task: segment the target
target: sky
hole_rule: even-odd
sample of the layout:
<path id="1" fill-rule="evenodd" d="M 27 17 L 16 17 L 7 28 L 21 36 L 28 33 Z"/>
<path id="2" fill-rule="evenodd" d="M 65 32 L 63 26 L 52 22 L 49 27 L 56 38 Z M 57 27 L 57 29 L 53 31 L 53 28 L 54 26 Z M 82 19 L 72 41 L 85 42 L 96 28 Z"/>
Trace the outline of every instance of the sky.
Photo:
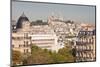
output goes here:
<path id="1" fill-rule="evenodd" d="M 69 4 L 71 5 L 67 4 L 66 5 L 64 4 L 58 4 L 48 3 L 50 4 L 46 3 L 42 3 L 30 2 L 23 2 L 13 1 L 12 4 L 12 20 L 16 20 L 17 21 L 18 19 L 22 14 L 24 12 L 26 16 L 27 16 L 30 21 L 34 21 L 40 19 L 38 20 L 42 20 L 47 21 L 48 17 L 52 15 L 59 16 L 63 18 L 65 20 L 71 20 L 76 22 L 85 23 L 95 24 L 95 6 L 86 6 L 80 5 L 82 6 L 78 5 L 73 5 Z"/>

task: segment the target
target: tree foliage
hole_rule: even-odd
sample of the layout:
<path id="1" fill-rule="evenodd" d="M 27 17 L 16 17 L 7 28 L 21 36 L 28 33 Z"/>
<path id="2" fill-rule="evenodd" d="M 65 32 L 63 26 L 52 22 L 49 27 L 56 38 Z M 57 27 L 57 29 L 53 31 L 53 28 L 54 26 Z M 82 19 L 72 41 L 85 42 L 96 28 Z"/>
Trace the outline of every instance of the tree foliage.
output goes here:
<path id="1" fill-rule="evenodd" d="M 66 61 L 64 62 L 74 62 L 75 58 L 72 54 L 73 53 L 71 47 L 65 47 L 61 49 L 58 51 L 59 54 L 65 56 L 66 57 Z"/>
<path id="2" fill-rule="evenodd" d="M 42 49 L 36 46 L 32 46 L 31 51 L 32 49 L 31 54 L 27 59 L 26 58 L 27 62 L 26 64 L 43 64 L 56 63 L 70 62 L 74 62 L 74 58 L 72 54 L 72 50 L 68 47 L 65 47 L 61 49 L 57 52 L 53 52 L 49 50 L 45 49 Z"/>
<path id="3" fill-rule="evenodd" d="M 50 53 L 51 52 L 45 49 L 44 50 L 36 46 L 32 46 L 32 55 L 28 57 L 27 63 L 30 64 L 40 64 L 51 63 L 52 61 Z"/>
<path id="4" fill-rule="evenodd" d="M 57 52 L 51 51 L 47 49 L 42 49 L 36 46 L 32 46 L 31 49 L 31 54 L 22 55 L 24 54 L 22 54 L 18 51 L 14 51 L 12 52 L 13 58 L 12 56 L 13 64 L 14 65 L 19 64 L 21 62 L 24 64 L 22 65 L 33 64 L 45 64 L 58 63 L 73 62 L 74 62 L 75 58 L 73 55 L 75 54 L 75 50 L 70 47 L 67 46 L 63 48 L 59 49 L 59 51 Z"/>
<path id="5" fill-rule="evenodd" d="M 13 50 L 12 53 L 12 59 L 13 65 L 20 64 L 21 60 L 22 62 L 21 58 L 22 54 L 21 56 L 21 52 Z"/>

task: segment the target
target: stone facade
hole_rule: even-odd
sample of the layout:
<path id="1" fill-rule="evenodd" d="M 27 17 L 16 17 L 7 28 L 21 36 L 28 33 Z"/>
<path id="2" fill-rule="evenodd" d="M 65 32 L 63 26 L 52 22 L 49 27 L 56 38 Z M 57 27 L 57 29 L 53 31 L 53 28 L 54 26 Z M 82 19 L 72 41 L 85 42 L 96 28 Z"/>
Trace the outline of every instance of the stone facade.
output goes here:
<path id="1" fill-rule="evenodd" d="M 95 56 L 95 46 L 96 46 L 96 43 L 95 43 L 95 30 L 92 28 L 89 27 L 88 28 L 84 28 L 85 30 L 82 30 L 79 33 L 77 38 L 78 40 L 76 41 L 76 46 L 75 47 L 76 48 L 76 62 L 80 62 L 80 61 L 95 61 L 96 60 L 96 56 Z M 90 29 L 89 28 L 90 28 Z"/>

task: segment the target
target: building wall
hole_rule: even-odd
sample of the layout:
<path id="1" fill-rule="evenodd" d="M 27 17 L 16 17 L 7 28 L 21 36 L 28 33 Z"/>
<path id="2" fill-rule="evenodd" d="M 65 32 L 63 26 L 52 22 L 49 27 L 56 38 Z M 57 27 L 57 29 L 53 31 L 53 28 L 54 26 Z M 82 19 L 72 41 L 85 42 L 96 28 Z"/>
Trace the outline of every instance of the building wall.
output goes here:
<path id="1" fill-rule="evenodd" d="M 18 29 L 17 30 L 16 32 L 12 32 L 12 42 L 13 50 L 17 50 L 23 53 L 30 53 L 31 51 L 31 46 L 34 45 L 35 45 L 44 49 L 49 49 L 53 51 L 58 51 L 59 47 L 58 49 L 57 39 L 56 35 L 52 29 L 46 25 L 36 26 L 30 26 L 30 22 L 26 21 L 24 23 L 23 21 L 22 28 Z"/>
<path id="2" fill-rule="evenodd" d="M 56 35 L 52 34 L 35 34 L 33 35 L 29 35 L 32 37 L 31 42 L 32 40 L 32 44 L 40 47 L 44 49 L 49 49 L 53 51 L 57 51 L 59 49 L 56 48 L 57 44 L 57 39 Z"/>
<path id="3" fill-rule="evenodd" d="M 30 53 L 31 52 L 30 47 L 30 38 L 26 37 L 25 34 L 26 33 L 17 32 L 19 33 L 12 33 L 12 42 L 13 50 L 17 50 L 23 53 Z"/>

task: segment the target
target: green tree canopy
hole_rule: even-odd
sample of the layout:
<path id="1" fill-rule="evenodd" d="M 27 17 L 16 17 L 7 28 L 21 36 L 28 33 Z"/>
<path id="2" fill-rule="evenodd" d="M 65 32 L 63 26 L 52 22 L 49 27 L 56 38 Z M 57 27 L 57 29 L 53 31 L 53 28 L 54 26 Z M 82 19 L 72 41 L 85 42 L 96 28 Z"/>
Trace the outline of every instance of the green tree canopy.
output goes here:
<path id="1" fill-rule="evenodd" d="M 51 63 L 52 61 L 50 53 L 52 53 L 46 49 L 42 49 L 36 46 L 32 46 L 32 52 L 31 50 L 32 55 L 28 57 L 28 61 L 27 59 L 28 64 L 40 64 Z"/>
<path id="2" fill-rule="evenodd" d="M 61 49 L 59 49 L 58 53 L 61 55 L 65 56 L 67 60 L 65 61 L 68 62 L 74 62 L 75 57 L 71 54 L 73 53 L 71 47 L 65 47 Z"/>
<path id="3" fill-rule="evenodd" d="M 65 47 L 61 49 L 57 52 L 54 52 L 53 50 L 53 52 L 47 49 L 42 49 L 36 46 L 32 46 L 31 51 L 31 55 L 27 58 L 25 62 L 27 63 L 25 64 L 43 64 L 56 63 L 70 62 L 74 62 L 74 58 L 72 54 L 72 49 L 69 47 Z"/>
<path id="4" fill-rule="evenodd" d="M 12 53 L 12 59 L 13 65 L 20 64 L 21 60 L 22 62 L 21 57 L 22 56 L 21 52 L 13 50 Z"/>

